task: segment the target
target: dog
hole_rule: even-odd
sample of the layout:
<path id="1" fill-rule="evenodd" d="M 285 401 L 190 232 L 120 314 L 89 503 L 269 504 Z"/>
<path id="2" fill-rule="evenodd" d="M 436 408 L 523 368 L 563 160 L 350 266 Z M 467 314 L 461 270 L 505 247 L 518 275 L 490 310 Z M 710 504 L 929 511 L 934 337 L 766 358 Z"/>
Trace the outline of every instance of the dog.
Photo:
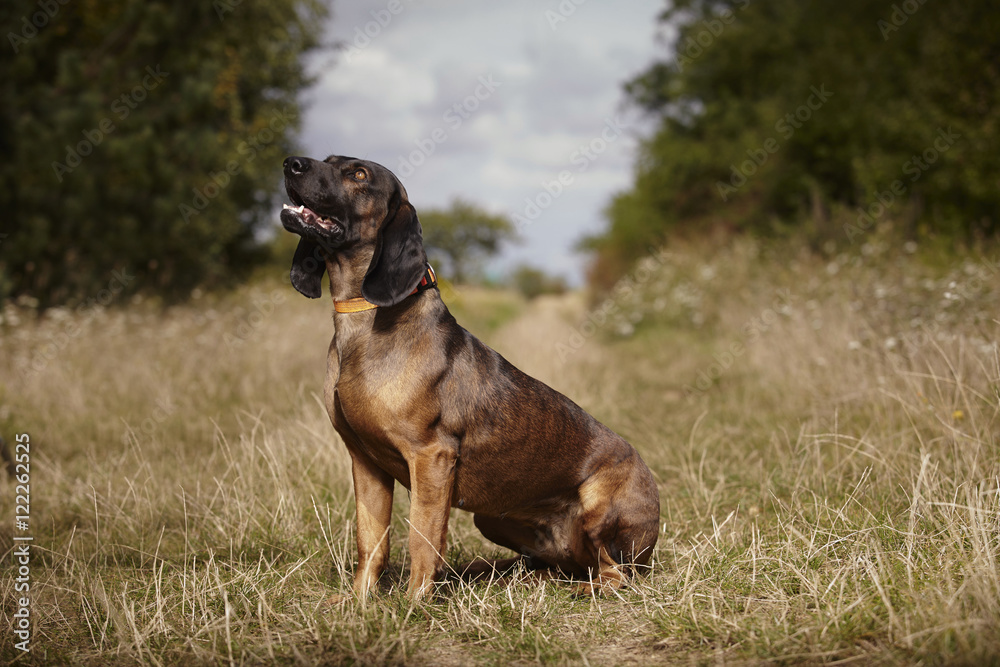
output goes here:
<path id="1" fill-rule="evenodd" d="M 330 419 L 350 453 L 356 504 L 358 562 L 352 587 L 357 596 L 366 597 L 388 564 L 393 485 L 397 481 L 411 492 L 409 547 L 411 566 L 407 595 L 411 600 L 426 596 L 443 573 L 449 515 L 453 507 L 474 513 L 474 524 L 487 539 L 520 555 L 497 561 L 478 560 L 459 570 L 470 578 L 504 570 L 520 562 L 532 569 L 560 572 L 581 580 L 579 594 L 601 593 L 619 588 L 638 570 L 647 568 L 659 533 L 659 493 L 652 474 L 633 447 L 562 394 L 522 372 L 457 324 L 442 300 L 424 250 L 420 222 L 402 183 L 387 168 L 369 161 L 337 155 L 320 160 L 294 156 L 283 160 L 285 187 L 289 200 L 279 215 L 284 228 L 301 237 L 293 257 L 290 282 L 303 296 L 320 298 L 323 275 L 328 275 L 334 306 L 334 335 L 328 352 L 324 396 Z"/>

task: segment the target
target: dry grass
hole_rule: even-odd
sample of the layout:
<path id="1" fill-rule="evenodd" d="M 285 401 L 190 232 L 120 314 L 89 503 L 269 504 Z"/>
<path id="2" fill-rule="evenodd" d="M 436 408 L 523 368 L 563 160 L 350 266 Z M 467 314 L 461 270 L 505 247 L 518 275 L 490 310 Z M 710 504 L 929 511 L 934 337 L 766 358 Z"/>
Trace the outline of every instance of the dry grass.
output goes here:
<path id="1" fill-rule="evenodd" d="M 261 285 L 161 313 L 145 304 L 85 315 L 7 307 L 0 340 L 0 433 L 31 435 L 33 649 L 24 656 L 5 638 L 0 659 L 19 664 L 470 664 L 726 662 L 996 664 L 1000 659 L 1000 366 L 997 348 L 1000 266 L 974 256 L 932 268 L 912 255 L 890 252 L 873 239 L 862 252 L 821 260 L 811 255 L 774 255 L 746 241 L 722 250 L 689 248 L 646 261 L 607 303 L 588 304 L 578 295 L 523 304 L 513 295 L 447 290 L 459 318 L 521 367 L 564 391 L 635 444 L 659 479 L 664 524 L 653 573 L 611 600 L 574 600 L 561 582 L 445 583 L 434 601 L 411 606 L 400 595 L 406 575 L 406 493 L 397 493 L 392 564 L 379 597 L 329 609 L 323 601 L 349 589 L 354 554 L 349 460 L 318 400 L 330 330 L 329 305 L 298 298 L 286 285 Z M 453 514 L 448 562 L 498 552 L 479 538 L 467 515 Z M 14 609 L 13 581 L 0 581 L 5 628 Z M 3 481 L 0 513 L 13 515 L 14 485 Z M 0 540 L 8 551 L 13 531 L 4 520 Z"/>

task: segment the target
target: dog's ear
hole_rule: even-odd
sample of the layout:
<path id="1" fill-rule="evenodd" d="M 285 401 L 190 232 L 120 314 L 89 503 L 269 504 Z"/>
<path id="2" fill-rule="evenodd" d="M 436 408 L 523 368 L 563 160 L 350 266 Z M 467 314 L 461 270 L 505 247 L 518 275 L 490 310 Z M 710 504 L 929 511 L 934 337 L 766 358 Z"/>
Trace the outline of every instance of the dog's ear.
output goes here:
<path id="1" fill-rule="evenodd" d="M 423 249 L 421 227 L 414 208 L 407 202 L 402 202 L 393 217 L 384 223 L 378 235 L 374 254 L 362 284 L 362 294 L 367 301 L 382 307 L 396 305 L 412 293 L 424 274 L 426 262 L 426 255 Z"/>
<path id="2" fill-rule="evenodd" d="M 322 278 L 326 270 L 326 265 L 319 246 L 312 241 L 303 238 L 299 242 L 293 257 L 291 272 L 291 284 L 302 294 L 310 298 L 319 298 L 322 293 Z"/>

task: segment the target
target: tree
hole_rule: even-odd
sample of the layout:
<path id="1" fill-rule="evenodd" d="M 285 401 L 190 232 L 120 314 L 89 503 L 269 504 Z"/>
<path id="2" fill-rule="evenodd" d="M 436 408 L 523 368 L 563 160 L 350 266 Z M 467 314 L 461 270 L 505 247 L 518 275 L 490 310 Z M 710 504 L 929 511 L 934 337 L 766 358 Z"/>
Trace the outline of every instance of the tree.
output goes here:
<path id="1" fill-rule="evenodd" d="M 281 158 L 290 151 L 290 140 L 299 124 L 298 91 L 308 83 L 300 56 L 317 47 L 324 7 L 318 0 L 225 0 L 201 1 L 127 0 L 104 3 L 13 1 L 0 5 L 0 25 L 11 28 L 0 65 L 0 210 L 4 211 L 0 265 L 0 296 L 30 294 L 46 305 L 83 300 L 106 290 L 116 271 L 136 278 L 128 287 L 182 295 L 198 284 L 214 284 L 243 275 L 261 254 L 253 234 L 271 212 L 272 195 L 280 182 Z"/>
<path id="2" fill-rule="evenodd" d="M 962 3 L 887 3 L 876 0 L 844 0 L 835 4 L 813 0 L 675 0 L 660 18 L 679 29 L 666 57 L 625 86 L 631 101 L 660 120 L 658 130 L 642 145 L 632 188 L 618 196 L 607 209 L 608 232 L 588 242 L 597 252 L 597 272 L 613 275 L 669 234 L 715 231 L 772 233 L 778 228 L 796 227 L 814 238 L 850 240 L 842 226 L 888 200 L 894 183 L 900 181 L 884 219 L 897 219 L 901 233 L 911 236 L 924 233 L 963 238 L 1000 234 L 1000 153 L 994 149 L 1000 126 L 1000 7 L 984 0 Z"/>
<path id="3" fill-rule="evenodd" d="M 497 253 L 502 242 L 515 239 L 516 233 L 512 223 L 506 216 L 491 214 L 474 204 L 455 198 L 447 209 L 433 209 L 420 214 L 424 244 L 432 261 L 444 263 L 456 283 L 464 283 L 472 277 L 484 257 Z"/>
<path id="4" fill-rule="evenodd" d="M 519 265 L 512 275 L 512 282 L 515 288 L 529 300 L 544 294 L 563 294 L 568 290 L 566 282 L 562 277 L 552 276 L 537 267 L 526 265 Z"/>

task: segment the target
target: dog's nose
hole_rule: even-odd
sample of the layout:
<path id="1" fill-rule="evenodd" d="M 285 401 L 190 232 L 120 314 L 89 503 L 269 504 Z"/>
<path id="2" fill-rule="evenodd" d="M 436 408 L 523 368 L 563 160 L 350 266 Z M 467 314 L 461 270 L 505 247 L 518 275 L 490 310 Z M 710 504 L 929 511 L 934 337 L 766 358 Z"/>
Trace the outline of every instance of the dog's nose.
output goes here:
<path id="1" fill-rule="evenodd" d="M 283 163 L 283 167 L 286 174 L 297 176 L 307 172 L 310 166 L 310 161 L 306 158 L 293 156 L 285 159 Z"/>

